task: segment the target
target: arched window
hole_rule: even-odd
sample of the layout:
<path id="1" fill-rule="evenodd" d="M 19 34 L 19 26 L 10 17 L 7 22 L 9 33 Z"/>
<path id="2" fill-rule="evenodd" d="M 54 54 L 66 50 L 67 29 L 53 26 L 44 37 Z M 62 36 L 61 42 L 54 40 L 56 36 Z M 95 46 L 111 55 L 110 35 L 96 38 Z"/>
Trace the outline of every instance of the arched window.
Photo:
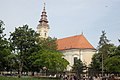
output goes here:
<path id="1" fill-rule="evenodd" d="M 74 54 L 73 57 L 73 64 L 77 63 L 76 62 L 79 58 L 80 57 L 76 54 Z"/>
<path id="2" fill-rule="evenodd" d="M 77 57 L 74 57 L 74 65 L 78 59 Z"/>

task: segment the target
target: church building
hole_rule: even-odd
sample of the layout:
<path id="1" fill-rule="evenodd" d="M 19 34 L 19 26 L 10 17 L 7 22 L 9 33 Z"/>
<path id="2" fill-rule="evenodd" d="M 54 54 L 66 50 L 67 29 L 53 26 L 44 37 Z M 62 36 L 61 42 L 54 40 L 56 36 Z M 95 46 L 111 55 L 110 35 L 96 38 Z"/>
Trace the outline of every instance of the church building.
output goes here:
<path id="1" fill-rule="evenodd" d="M 88 66 L 89 66 L 90 62 L 91 64 L 91 59 L 93 55 L 93 53 L 94 55 L 96 51 L 95 49 L 89 42 L 82 33 L 81 35 L 77 35 L 64 38 L 60 39 L 57 40 L 57 45 L 58 45 L 57 47 L 59 51 L 63 53 L 65 59 L 70 63 L 67 67 L 67 71 L 70 71 L 71 70 L 74 63 L 76 59 L 79 59 Z M 48 37 L 48 33 L 50 28 L 48 23 L 47 16 L 45 9 L 45 3 L 44 6 L 42 13 L 41 18 L 37 27 L 37 31 L 40 35 L 40 37 L 46 38 Z"/>
<path id="2" fill-rule="evenodd" d="M 86 67 L 87 65 L 88 67 L 91 62 L 91 59 L 96 50 L 95 49 L 88 41 L 82 33 L 81 35 L 77 35 L 68 37 L 67 38 L 59 39 L 57 41 L 58 46 L 58 50 L 60 51 L 64 54 L 64 58 L 70 63 L 67 68 L 68 72 L 69 71 L 71 70 L 74 63 L 75 63 L 76 59 L 80 59 L 84 64 L 85 62 Z"/>

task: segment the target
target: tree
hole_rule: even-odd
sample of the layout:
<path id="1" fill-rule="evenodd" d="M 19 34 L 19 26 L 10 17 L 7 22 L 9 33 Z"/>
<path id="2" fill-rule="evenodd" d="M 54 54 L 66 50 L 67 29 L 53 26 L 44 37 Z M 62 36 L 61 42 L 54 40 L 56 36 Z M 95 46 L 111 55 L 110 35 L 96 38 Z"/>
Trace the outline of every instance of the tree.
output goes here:
<path id="1" fill-rule="evenodd" d="M 112 56 L 114 57 L 107 58 L 105 62 L 105 68 L 107 72 L 115 73 L 116 72 L 120 72 L 120 57 L 116 56 Z"/>
<path id="2" fill-rule="evenodd" d="M 68 61 L 63 58 L 63 54 L 57 50 L 57 46 L 56 41 L 58 39 L 49 37 L 47 39 L 41 38 L 39 38 L 38 44 L 40 49 L 39 50 L 39 51 L 32 54 L 29 58 L 29 60 L 33 60 L 31 61 L 33 66 L 37 68 L 35 69 L 39 72 L 40 70 L 44 71 L 44 68 L 48 70 L 47 71 L 55 73 L 57 72 L 61 72 L 64 71 L 64 70 L 67 66 L 69 64 Z M 34 76 L 34 73 L 33 74 Z"/>
<path id="3" fill-rule="evenodd" d="M 15 70 L 17 71 L 18 67 L 19 66 L 15 66 L 18 65 L 17 59 L 17 55 L 13 53 L 10 54 L 4 58 L 7 60 L 6 64 L 7 62 L 7 66 L 6 70 L 11 72 L 12 75 L 12 71 Z"/>
<path id="4" fill-rule="evenodd" d="M 118 48 L 114 48 L 114 52 L 112 49 L 113 52 L 109 52 L 111 53 L 109 57 L 107 59 L 106 57 L 105 64 L 105 68 L 107 72 L 112 72 L 110 73 L 115 72 L 120 72 L 120 46 L 116 47 Z"/>
<path id="5" fill-rule="evenodd" d="M 73 66 L 72 71 L 74 71 L 78 77 L 80 80 L 81 78 L 80 74 L 84 72 L 83 71 L 86 69 L 86 65 L 79 59 L 77 60 L 76 60 Z"/>
<path id="6" fill-rule="evenodd" d="M 38 70 L 41 69 L 43 72 L 44 69 L 42 68 L 46 68 L 48 70 L 46 71 L 53 72 L 59 72 L 64 70 L 67 66 L 69 64 L 68 61 L 63 58 L 63 54 L 58 51 L 57 50 L 56 38 L 54 38 L 48 37 L 47 39 L 41 38 L 40 39 L 38 43 L 40 49 L 39 50 L 39 51 L 34 53 L 30 58 L 31 61 L 32 59 L 33 63 L 32 65 L 40 69 L 36 69 Z"/>
<path id="7" fill-rule="evenodd" d="M 116 46 L 113 45 L 115 44 L 111 44 L 109 43 L 110 39 L 109 41 L 105 35 L 107 33 L 103 32 L 102 33 L 102 34 L 100 38 L 99 44 L 98 53 L 97 53 L 93 56 L 91 66 L 94 72 L 95 71 L 101 71 L 102 69 L 102 73 L 104 71 L 112 73 L 115 72 L 120 72 L 120 64 L 119 66 L 120 62 L 120 46 L 116 47 Z"/>
<path id="8" fill-rule="evenodd" d="M 101 72 L 101 65 L 100 67 L 101 63 L 100 60 L 101 56 L 102 55 L 100 55 L 96 53 L 97 54 L 94 54 L 92 58 L 92 62 L 91 62 L 89 70 L 91 70 L 88 72 L 92 73 L 89 75 L 94 75 L 94 74 L 99 72 L 100 70 Z"/>
<path id="9" fill-rule="evenodd" d="M 41 68 L 45 67 L 51 72 L 58 72 L 65 71 L 63 70 L 67 67 L 68 63 L 64 58 L 62 58 L 63 55 L 59 52 L 51 51 L 47 50 L 43 50 L 41 54 L 39 56 L 39 52 L 38 55 L 35 55 L 40 57 L 36 59 L 34 63 L 35 65 L 39 65 Z"/>
<path id="10" fill-rule="evenodd" d="M 49 37 L 47 39 L 45 38 L 39 38 L 38 45 L 39 43 L 40 48 L 43 50 L 48 49 L 46 50 L 56 51 L 57 50 L 57 46 L 56 41 L 58 39 Z"/>
<path id="11" fill-rule="evenodd" d="M 101 72 L 101 70 L 103 75 L 104 66 L 104 62 L 106 58 L 108 58 L 109 55 L 111 50 L 113 49 L 110 49 L 114 47 L 114 45 L 109 43 L 111 41 L 107 39 L 105 31 L 102 31 L 102 36 L 101 34 L 100 40 L 98 44 L 99 44 L 98 47 L 98 53 L 94 54 L 93 58 L 92 59 L 91 67 L 93 70 L 94 72 L 95 70 L 95 74 L 97 72 Z"/>
<path id="12" fill-rule="evenodd" d="M 100 40 L 98 44 L 99 44 L 98 47 L 99 48 L 100 48 L 104 45 L 109 44 L 110 40 L 107 39 L 105 31 L 102 31 L 102 36 L 101 34 Z"/>
<path id="13" fill-rule="evenodd" d="M 10 39 L 9 37 L 11 45 L 11 46 L 14 51 L 14 54 L 15 52 L 18 56 L 19 68 L 19 78 L 21 75 L 22 70 L 23 72 L 23 67 L 25 69 L 29 68 L 27 67 L 29 62 L 28 59 L 29 56 L 33 54 L 32 53 L 37 49 L 35 49 L 36 45 L 37 33 L 35 31 L 28 27 L 28 25 L 23 25 L 23 27 L 21 27 L 15 28 L 15 31 L 14 32 L 10 34 Z"/>
<path id="14" fill-rule="evenodd" d="M 1 19 L 0 22 L 0 38 L 4 37 L 3 32 L 3 30 L 6 28 L 3 28 L 4 23 Z"/>
<path id="15" fill-rule="evenodd" d="M 7 62 L 6 57 L 11 53 L 9 47 L 9 45 L 7 44 L 9 44 L 6 38 L 5 37 L 6 34 L 3 33 L 5 29 L 3 26 L 4 26 L 4 22 L 0 20 L 0 70 L 5 70 L 7 66 Z"/>

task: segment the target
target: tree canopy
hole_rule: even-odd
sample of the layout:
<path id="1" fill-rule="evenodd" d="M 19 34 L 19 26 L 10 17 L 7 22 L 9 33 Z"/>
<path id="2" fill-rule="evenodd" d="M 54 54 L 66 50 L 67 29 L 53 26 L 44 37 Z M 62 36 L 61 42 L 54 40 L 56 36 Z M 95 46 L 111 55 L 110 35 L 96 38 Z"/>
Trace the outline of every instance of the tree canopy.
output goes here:
<path id="1" fill-rule="evenodd" d="M 18 61 L 19 67 L 19 76 L 21 76 L 21 72 L 23 71 L 23 67 L 25 69 L 27 69 L 28 63 L 29 63 L 28 58 L 36 49 L 36 38 L 37 40 L 36 36 L 37 38 L 37 33 L 35 31 L 28 27 L 28 25 L 23 25 L 23 27 L 21 27 L 15 28 L 15 31 L 14 32 L 10 34 L 10 38 L 9 39 L 11 44 L 12 50 L 13 48 L 14 53 L 18 55 L 18 59 L 17 57 Z"/>
<path id="2" fill-rule="evenodd" d="M 101 72 L 101 71 L 103 67 L 104 73 L 105 71 L 108 72 L 119 72 L 120 68 L 120 63 L 119 65 L 120 61 L 119 63 L 120 59 L 119 57 L 120 55 L 119 46 L 117 47 L 113 45 L 115 44 L 111 44 L 109 41 L 111 40 L 108 40 L 105 34 L 106 34 L 105 31 L 102 31 L 102 34 L 100 38 L 98 49 L 98 53 L 94 54 L 93 58 L 92 59 L 91 68 L 92 66 L 93 71 L 97 72 Z"/>
<path id="3" fill-rule="evenodd" d="M 9 44 L 6 38 L 5 37 L 6 34 L 4 34 L 5 27 L 4 29 L 3 25 L 4 27 L 4 22 L 0 20 L 0 70 L 5 70 L 8 64 L 7 65 L 7 61 L 6 57 L 11 54 Z"/>
<path id="4" fill-rule="evenodd" d="M 30 57 L 31 61 L 32 59 L 33 61 L 32 65 L 39 67 L 40 69 L 44 69 L 42 68 L 46 67 L 48 71 L 53 72 L 57 72 L 64 71 L 68 64 L 69 64 L 68 61 L 63 58 L 63 54 L 57 50 L 57 46 L 56 41 L 58 39 L 49 37 L 46 39 L 40 38 L 38 43 L 39 47 L 40 48 L 38 52 L 32 53 L 34 54 Z"/>
<path id="5" fill-rule="evenodd" d="M 105 61 L 104 66 L 105 64 L 105 70 L 109 72 L 120 72 L 120 44 L 116 49 L 115 47 L 113 54 L 111 51 L 111 53 Z"/>

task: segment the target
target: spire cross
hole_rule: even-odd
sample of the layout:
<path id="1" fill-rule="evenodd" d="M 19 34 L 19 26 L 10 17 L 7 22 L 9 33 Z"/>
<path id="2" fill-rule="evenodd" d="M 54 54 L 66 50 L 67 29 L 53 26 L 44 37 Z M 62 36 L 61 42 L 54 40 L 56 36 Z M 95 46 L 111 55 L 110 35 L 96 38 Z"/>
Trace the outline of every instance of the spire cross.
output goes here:
<path id="1" fill-rule="evenodd" d="M 45 0 L 43 0 L 43 1 L 44 6 L 43 4 L 44 8 L 46 5 Z"/>

